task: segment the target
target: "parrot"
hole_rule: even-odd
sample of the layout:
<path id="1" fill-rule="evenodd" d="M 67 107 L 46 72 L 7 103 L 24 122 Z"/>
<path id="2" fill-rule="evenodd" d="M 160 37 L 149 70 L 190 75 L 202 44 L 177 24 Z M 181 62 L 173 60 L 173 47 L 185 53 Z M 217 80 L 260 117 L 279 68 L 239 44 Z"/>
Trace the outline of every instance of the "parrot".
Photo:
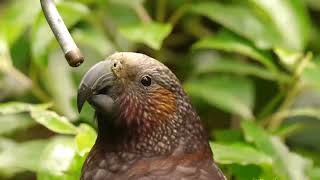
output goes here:
<path id="1" fill-rule="evenodd" d="M 87 101 L 95 111 L 95 119 L 97 123 L 97 138 L 83 165 L 81 173 L 81 180 L 183 180 L 225 180 L 226 178 L 215 162 L 209 143 L 208 136 L 200 118 L 191 104 L 191 100 L 186 93 L 178 79 L 170 69 L 159 61 L 141 53 L 127 52 L 116 52 L 104 60 L 99 62 L 90 68 L 88 72 L 83 76 L 78 89 L 77 100 L 77 107 L 80 114 L 83 104 Z"/>

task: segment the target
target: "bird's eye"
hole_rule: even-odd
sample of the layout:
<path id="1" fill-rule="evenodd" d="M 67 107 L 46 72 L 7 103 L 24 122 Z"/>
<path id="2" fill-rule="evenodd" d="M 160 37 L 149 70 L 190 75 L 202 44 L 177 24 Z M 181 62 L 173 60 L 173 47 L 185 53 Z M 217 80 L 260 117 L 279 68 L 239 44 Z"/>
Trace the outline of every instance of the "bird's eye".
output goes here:
<path id="1" fill-rule="evenodd" d="M 143 76 L 140 81 L 141 81 L 141 83 L 145 86 L 150 86 L 151 84 L 151 77 L 146 75 L 147 76 Z"/>

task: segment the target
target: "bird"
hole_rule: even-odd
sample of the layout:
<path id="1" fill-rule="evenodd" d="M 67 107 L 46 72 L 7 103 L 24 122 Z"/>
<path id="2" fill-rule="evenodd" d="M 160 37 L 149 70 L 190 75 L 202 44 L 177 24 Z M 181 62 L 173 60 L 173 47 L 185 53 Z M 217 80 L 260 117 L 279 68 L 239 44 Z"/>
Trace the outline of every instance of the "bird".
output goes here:
<path id="1" fill-rule="evenodd" d="M 116 52 L 104 60 L 99 62 L 89 69 L 80 82 L 77 97 L 77 103 L 79 114 L 85 102 L 89 103 L 95 111 L 95 119 L 97 123 L 97 138 L 82 167 L 81 180 L 208 180 L 222 180 L 226 178 L 215 162 L 211 151 L 207 134 L 200 118 L 191 104 L 191 100 L 186 93 L 178 79 L 170 69 L 159 61 L 144 54 L 131 52 Z"/>

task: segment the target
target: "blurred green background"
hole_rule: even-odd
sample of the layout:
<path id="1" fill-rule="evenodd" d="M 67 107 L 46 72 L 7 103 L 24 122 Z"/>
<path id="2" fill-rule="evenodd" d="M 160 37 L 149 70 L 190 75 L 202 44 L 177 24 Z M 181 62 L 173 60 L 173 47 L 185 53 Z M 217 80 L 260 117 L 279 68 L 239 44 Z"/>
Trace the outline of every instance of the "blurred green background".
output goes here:
<path id="1" fill-rule="evenodd" d="M 320 0 L 132 0 L 56 0 L 57 6 L 74 38 L 85 54 L 85 63 L 78 68 L 69 67 L 42 13 L 39 0 L 0 0 L 0 179 L 77 180 L 79 176 L 82 164 L 96 137 L 92 110 L 87 104 L 80 116 L 76 110 L 76 99 L 77 86 L 83 74 L 94 64 L 116 51 L 127 51 L 142 52 L 163 62 L 179 77 L 208 130 L 215 159 L 226 175 L 228 179 L 245 180 L 253 179 L 306 180 L 320 179 L 320 8 Z"/>

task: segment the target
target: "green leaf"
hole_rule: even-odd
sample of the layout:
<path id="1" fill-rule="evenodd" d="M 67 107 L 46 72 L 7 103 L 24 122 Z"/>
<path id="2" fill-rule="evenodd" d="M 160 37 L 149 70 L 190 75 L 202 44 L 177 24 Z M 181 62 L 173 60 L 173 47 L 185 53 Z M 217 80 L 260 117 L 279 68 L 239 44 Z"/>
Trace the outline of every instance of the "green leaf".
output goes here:
<path id="1" fill-rule="evenodd" d="M 282 46 L 288 49 L 301 51 L 305 48 L 306 44 L 309 39 L 310 29 L 310 22 L 307 11 L 303 3 L 299 0 L 267 0 L 269 1 L 261 0 L 249 0 L 258 9 L 265 12 L 271 20 L 270 23 L 276 27 L 282 38 Z"/>
<path id="2" fill-rule="evenodd" d="M 282 138 L 283 139 L 285 139 L 291 135 L 293 135 L 305 129 L 305 124 L 301 123 L 293 123 L 291 124 L 287 124 L 283 125 L 274 132 L 274 134 Z"/>
<path id="3" fill-rule="evenodd" d="M 244 131 L 245 137 L 247 141 L 252 142 L 256 145 L 258 149 L 262 151 L 271 157 L 272 157 L 274 164 L 273 169 L 280 178 L 281 179 L 291 179 L 295 180 L 306 179 L 306 175 L 305 174 L 307 169 L 311 166 L 310 161 L 302 157 L 297 154 L 290 152 L 286 146 L 278 137 L 274 137 L 269 135 L 261 128 L 257 126 L 252 122 L 248 121 L 242 121 L 242 127 Z"/>
<path id="4" fill-rule="evenodd" d="M 134 6 L 139 5 L 143 3 L 144 3 L 145 0 L 110 0 L 108 1 L 116 4 L 119 4 L 129 6 Z"/>
<path id="5" fill-rule="evenodd" d="M 31 110 L 31 115 L 34 120 L 54 132 L 64 134 L 76 134 L 78 129 L 65 118 L 66 117 L 60 116 L 56 113 L 52 111 L 44 110 L 46 111 L 37 110 L 33 110 L 32 112 Z"/>
<path id="6" fill-rule="evenodd" d="M 48 145 L 43 152 L 41 158 L 41 162 L 40 167 L 37 172 L 37 179 L 42 180 L 62 180 L 60 179 L 69 180 L 76 180 L 80 179 L 81 169 L 82 165 L 85 159 L 77 155 L 75 146 L 73 138 L 65 137 L 58 137 L 51 141 Z"/>
<path id="7" fill-rule="evenodd" d="M 103 33 L 103 32 L 96 27 L 92 28 L 87 28 L 77 29 L 72 32 L 72 35 L 75 40 L 77 43 L 83 45 L 81 46 L 86 46 L 91 48 L 95 50 L 102 58 L 104 58 L 113 51 L 114 51 L 114 48 L 112 44 L 108 39 Z"/>
<path id="8" fill-rule="evenodd" d="M 54 36 L 43 14 L 44 13 L 39 13 L 39 14 L 32 28 L 32 53 L 33 59 L 38 65 L 45 66 L 47 65 L 47 60 L 46 58 L 47 54 L 52 42 L 53 42 Z M 84 5 L 80 3 L 74 2 L 62 2 L 64 1 L 57 3 L 57 6 L 58 10 L 62 17 L 67 27 L 71 27 L 87 15 L 89 14 L 89 9 Z"/>
<path id="9" fill-rule="evenodd" d="M 66 61 L 60 49 L 56 49 L 50 53 L 48 59 L 48 67 L 41 72 L 41 81 L 50 94 L 54 103 L 53 109 L 60 114 L 65 116 L 72 121 L 78 117 L 78 114 L 75 108 L 73 107 L 72 102 L 73 97 L 76 96 L 76 88 L 74 84 L 71 72 L 71 68 L 65 68 L 68 66 Z"/>
<path id="10" fill-rule="evenodd" d="M 9 46 L 6 40 L 5 39 L 4 35 L 1 34 L 1 31 L 0 33 L 0 72 L 8 72 L 12 67 L 12 62 L 9 50 Z"/>
<path id="11" fill-rule="evenodd" d="M 131 8 L 133 7 L 125 6 L 115 3 L 109 3 L 111 4 L 107 4 L 107 5 L 103 11 L 105 11 L 104 13 L 107 19 L 110 19 L 112 23 L 115 27 L 114 26 L 116 33 L 113 35 L 117 36 L 118 32 L 116 30 L 120 27 L 126 27 L 126 26 L 139 24 L 141 21 L 137 15 L 137 13 Z M 118 0 L 113 0 L 116 1 Z"/>
<path id="12" fill-rule="evenodd" d="M 25 114 L 10 114 L 12 115 L 8 115 L 0 116 L 0 124 L 2 124 L 0 127 L 0 135 L 9 135 L 15 132 L 26 129 L 36 124 L 30 117 Z"/>
<path id="13" fill-rule="evenodd" d="M 302 74 L 302 79 L 305 85 L 317 88 L 319 91 L 320 89 L 320 66 L 316 64 L 312 63 L 309 63 L 309 66 L 305 68 Z"/>
<path id="14" fill-rule="evenodd" d="M 32 84 L 31 80 L 29 79 L 22 73 L 13 66 L 13 62 L 11 56 L 10 48 L 8 43 L 5 39 L 5 35 L 3 35 L 0 31 L 0 100 L 2 99 L 6 99 L 10 97 L 16 97 L 20 95 L 20 96 L 26 93 L 31 88 Z"/>
<path id="15" fill-rule="evenodd" d="M 258 77 L 264 79 L 273 81 L 288 82 L 291 80 L 290 76 L 281 72 L 272 72 L 266 69 L 254 64 L 244 62 L 237 59 L 233 59 L 224 58 L 208 61 L 204 63 L 198 63 L 196 67 L 195 68 L 195 73 L 200 74 L 213 73 L 211 72 L 222 73 L 232 73 L 238 75 L 250 75 Z"/>
<path id="16" fill-rule="evenodd" d="M 76 136 L 75 140 L 76 142 L 77 151 L 80 156 L 85 156 L 90 151 L 94 144 L 96 140 L 97 136 L 97 135 L 94 129 L 88 125 L 86 124 L 81 124 L 78 129 L 79 132 L 78 133 Z"/>
<path id="17" fill-rule="evenodd" d="M 248 142 L 253 142 L 256 146 L 267 154 L 269 155 L 273 155 L 276 154 L 275 150 L 272 146 L 272 144 L 271 140 L 269 136 L 263 129 L 252 122 L 248 121 L 243 121 L 242 124 L 242 129 L 243 127 L 245 137 Z"/>
<path id="18" fill-rule="evenodd" d="M 282 178 L 280 179 L 288 179 L 289 175 L 286 169 L 286 163 L 282 161 L 277 152 L 277 151 L 273 145 L 271 138 L 264 130 L 257 126 L 252 122 L 248 121 L 243 121 L 241 125 L 244 131 L 244 133 L 245 137 L 248 142 L 252 142 L 256 145 L 258 149 L 262 151 L 273 158 L 274 164 L 273 170 Z"/>
<path id="19" fill-rule="evenodd" d="M 12 140 L 8 138 L 0 137 L 0 152 L 6 151 L 5 150 L 13 147 L 17 145 L 17 143 Z"/>
<path id="20" fill-rule="evenodd" d="M 229 129 L 226 129 L 222 130 L 216 130 L 213 132 L 215 140 L 217 141 L 224 142 L 238 142 L 243 140 L 242 135 L 240 131 L 236 130 Z"/>
<path id="21" fill-rule="evenodd" d="M 266 180 L 262 178 L 261 178 L 262 168 L 261 166 L 253 165 L 252 164 L 243 166 L 244 165 L 232 164 L 227 167 L 229 167 L 233 177 L 234 177 L 238 180 L 255 180 L 260 179 Z M 267 179 L 271 179 L 273 178 L 269 178 Z"/>
<path id="22" fill-rule="evenodd" d="M 320 11 L 320 4 L 318 0 L 302 0 L 305 1 L 308 6 L 312 9 L 315 10 Z"/>
<path id="23" fill-rule="evenodd" d="M 318 167 L 313 168 L 311 171 L 310 169 L 309 176 L 310 174 L 310 179 L 313 180 L 320 179 L 320 168 Z"/>
<path id="24" fill-rule="evenodd" d="M 102 5 L 100 4 L 104 3 L 106 2 L 104 0 L 76 0 L 79 2 L 83 3 L 87 5 Z"/>
<path id="25" fill-rule="evenodd" d="M 141 43 L 143 43 L 149 46 L 154 49 L 158 50 L 161 48 L 163 40 L 169 35 L 172 29 L 171 25 L 169 24 L 165 24 L 153 22 L 149 23 L 143 23 L 126 27 L 120 28 L 120 31 L 125 37 L 134 42 Z"/>
<path id="26" fill-rule="evenodd" d="M 41 159 L 40 157 L 42 153 L 44 148 L 47 144 L 47 140 L 34 140 L 32 141 L 15 144 L 16 143 L 11 143 L 11 145 L 4 149 L 0 151 L 0 174 L 7 176 L 11 176 L 16 173 L 26 171 L 32 171 L 34 172 L 38 170 Z"/>
<path id="27" fill-rule="evenodd" d="M 295 153 L 290 152 L 287 146 L 277 137 L 272 137 L 272 144 L 274 148 L 275 148 L 280 161 L 282 161 L 285 165 L 286 170 L 289 176 L 289 179 L 295 180 L 308 179 L 307 172 L 308 171 L 310 170 L 312 166 L 312 162 L 310 160 L 303 157 Z"/>
<path id="28" fill-rule="evenodd" d="M 285 66 L 288 70 L 291 70 L 295 68 L 295 67 L 301 59 L 303 57 L 303 53 L 300 52 L 287 50 L 279 48 L 276 48 L 274 51 L 279 58 L 280 59 L 280 63 Z"/>
<path id="29" fill-rule="evenodd" d="M 4 8 L 4 13 L 3 11 L 0 15 L 0 34 L 4 33 L 5 36 L 10 45 L 17 40 L 17 39 L 26 29 L 26 28 L 32 24 L 36 16 L 40 11 L 41 10 L 40 3 L 38 0 L 14 0 L 9 2 L 11 3 L 8 8 Z M 3 7 L 1 10 L 2 11 Z"/>
<path id="30" fill-rule="evenodd" d="M 272 158 L 260 151 L 247 144 L 241 143 L 223 144 L 215 142 L 215 143 L 211 142 L 210 145 L 212 149 L 214 155 L 215 161 L 221 164 L 237 164 L 246 165 L 250 164 L 263 165 L 271 165 L 272 163 Z"/>
<path id="31" fill-rule="evenodd" d="M 204 77 L 200 79 L 191 80 L 186 82 L 184 86 L 186 90 L 191 96 L 203 99 L 204 100 L 211 105 L 215 106 L 227 112 L 233 113 L 239 115 L 244 118 L 249 118 L 250 120 L 253 116 L 252 111 L 254 100 L 254 87 L 252 83 L 249 79 L 242 78 L 238 78 L 223 76 L 210 76 L 208 77 Z"/>
<path id="32" fill-rule="evenodd" d="M 261 63 L 262 64 L 272 72 L 276 72 L 277 71 L 277 67 L 273 64 L 271 57 L 271 56 L 267 51 L 263 51 L 256 48 L 249 41 L 227 31 L 222 31 L 216 35 L 209 37 L 208 37 L 201 39 L 193 45 L 193 48 L 198 49 L 206 48 L 213 49 L 223 50 L 229 52 L 237 52 L 241 54 L 245 55 Z"/>
<path id="33" fill-rule="evenodd" d="M 276 44 L 279 44 L 279 40 L 280 38 L 279 34 L 273 26 L 270 26 L 270 22 L 269 19 L 265 19 L 263 15 L 258 16 L 252 8 L 244 5 L 245 4 L 225 4 L 214 2 L 200 2 L 202 3 L 193 4 L 191 7 L 191 11 L 197 14 L 203 15 L 220 24 L 232 31 L 251 40 L 257 47 L 264 48 L 269 48 Z"/>
<path id="34" fill-rule="evenodd" d="M 8 102 L 6 103 L 1 103 L 0 106 L 0 114 L 5 115 L 11 114 L 15 114 L 23 112 L 27 112 L 35 110 L 43 110 L 48 109 L 51 105 L 51 103 L 41 104 L 32 104 L 20 102 Z"/>

